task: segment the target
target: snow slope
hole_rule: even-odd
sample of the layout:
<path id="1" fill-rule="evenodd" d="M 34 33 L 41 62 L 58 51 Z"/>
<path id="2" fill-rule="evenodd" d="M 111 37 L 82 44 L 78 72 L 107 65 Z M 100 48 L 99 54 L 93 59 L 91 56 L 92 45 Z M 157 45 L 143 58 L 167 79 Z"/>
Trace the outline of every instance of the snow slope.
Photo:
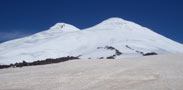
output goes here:
<path id="1" fill-rule="evenodd" d="M 25 67 L 21 68 L 17 68 L 1 69 L 0 72 L 0 89 L 3 90 L 182 90 L 183 86 L 183 59 L 182 61 L 183 56 L 182 54 L 176 55 L 161 55 L 145 57 L 130 58 L 126 59 L 114 60 L 74 60 L 61 63 L 45 65 Z"/>
<path id="2" fill-rule="evenodd" d="M 120 18 L 111 18 L 102 22 L 97 25 L 87 29 L 81 30 L 71 25 L 64 23 L 58 23 L 49 29 L 27 37 L 14 40 L 10 41 L 0 44 L 0 64 L 8 64 L 18 62 L 24 60 L 29 62 L 37 60 L 43 60 L 49 58 L 56 58 L 68 56 L 80 56 L 80 58 L 106 58 L 112 56 L 117 59 L 127 57 L 142 56 L 142 53 L 155 52 L 159 54 L 174 53 L 183 53 L 183 45 L 169 39 L 163 36 L 156 33 L 149 29 L 132 22 L 124 20 Z M 116 49 L 122 54 L 116 54 Z"/>

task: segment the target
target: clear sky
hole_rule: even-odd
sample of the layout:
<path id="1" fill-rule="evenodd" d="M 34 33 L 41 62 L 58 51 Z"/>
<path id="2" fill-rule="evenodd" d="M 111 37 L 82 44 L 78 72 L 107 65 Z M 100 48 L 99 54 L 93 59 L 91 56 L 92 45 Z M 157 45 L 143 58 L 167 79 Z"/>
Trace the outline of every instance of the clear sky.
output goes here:
<path id="1" fill-rule="evenodd" d="M 73 25 L 81 29 L 89 27 L 94 25 L 108 18 L 113 17 L 118 17 L 135 22 L 141 25 L 149 28 L 167 37 L 177 41 L 183 43 L 183 0 L 0 0 L 0 42 L 28 35 L 47 29 L 51 26 L 58 22 L 65 22 Z"/>

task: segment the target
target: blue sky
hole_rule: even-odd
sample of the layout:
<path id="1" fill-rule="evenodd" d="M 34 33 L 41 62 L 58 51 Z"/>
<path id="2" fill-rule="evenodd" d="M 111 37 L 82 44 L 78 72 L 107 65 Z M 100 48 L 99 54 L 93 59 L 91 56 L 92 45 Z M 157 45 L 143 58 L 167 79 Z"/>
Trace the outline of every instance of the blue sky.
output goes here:
<path id="1" fill-rule="evenodd" d="M 183 1 L 179 0 L 0 0 L 0 41 L 6 41 L 12 39 L 26 36 L 47 29 L 51 26 L 58 22 L 64 22 L 69 23 L 81 29 L 89 27 L 94 25 L 108 18 L 113 17 L 118 17 L 135 22 L 139 24 L 149 28 L 167 37 L 177 41 L 183 43 Z"/>

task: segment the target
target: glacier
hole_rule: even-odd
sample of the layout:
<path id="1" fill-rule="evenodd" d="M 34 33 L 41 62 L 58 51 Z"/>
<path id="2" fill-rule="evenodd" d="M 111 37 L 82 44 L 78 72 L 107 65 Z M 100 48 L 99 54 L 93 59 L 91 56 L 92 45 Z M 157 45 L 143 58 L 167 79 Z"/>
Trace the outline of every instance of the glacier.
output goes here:
<path id="1" fill-rule="evenodd" d="M 30 62 L 40 60 L 44 60 L 48 58 L 56 58 L 70 56 L 79 56 L 79 58 L 87 59 L 91 58 L 93 59 L 106 58 L 110 56 L 114 56 L 114 59 L 119 59 L 129 57 L 138 57 L 143 56 L 142 53 L 146 53 L 155 52 L 158 54 L 181 53 L 183 53 L 183 45 L 157 33 L 152 30 L 145 27 L 137 24 L 131 21 L 128 21 L 121 18 L 113 17 L 115 18 L 110 18 L 96 25 L 89 28 L 83 29 L 82 30 L 72 25 L 65 23 L 58 23 L 48 29 L 26 37 L 8 41 L 0 44 L 0 64 L 7 64 L 25 61 Z M 116 55 L 116 51 L 120 52 L 122 54 Z"/>

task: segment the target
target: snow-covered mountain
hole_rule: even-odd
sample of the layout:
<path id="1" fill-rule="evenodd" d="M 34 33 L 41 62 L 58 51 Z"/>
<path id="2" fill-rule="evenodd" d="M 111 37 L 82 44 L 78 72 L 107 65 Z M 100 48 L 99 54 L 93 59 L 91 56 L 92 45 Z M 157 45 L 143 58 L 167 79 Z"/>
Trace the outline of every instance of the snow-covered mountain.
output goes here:
<path id="1" fill-rule="evenodd" d="M 183 45 L 169 39 L 163 36 L 156 33 L 149 29 L 132 22 L 124 20 L 120 18 L 110 18 L 93 27 L 81 30 L 74 26 L 64 23 L 57 23 L 52 27 L 45 31 L 40 32 L 30 36 L 10 41 L 0 44 L 0 64 L 7 64 L 24 61 L 28 61 L 29 62 L 39 60 L 43 60 L 49 58 L 56 58 L 70 56 L 78 56 L 81 58 L 109 58 L 111 57 L 117 59 L 126 57 L 143 56 L 143 54 L 153 52 L 158 54 L 175 53 L 183 53 Z"/>

